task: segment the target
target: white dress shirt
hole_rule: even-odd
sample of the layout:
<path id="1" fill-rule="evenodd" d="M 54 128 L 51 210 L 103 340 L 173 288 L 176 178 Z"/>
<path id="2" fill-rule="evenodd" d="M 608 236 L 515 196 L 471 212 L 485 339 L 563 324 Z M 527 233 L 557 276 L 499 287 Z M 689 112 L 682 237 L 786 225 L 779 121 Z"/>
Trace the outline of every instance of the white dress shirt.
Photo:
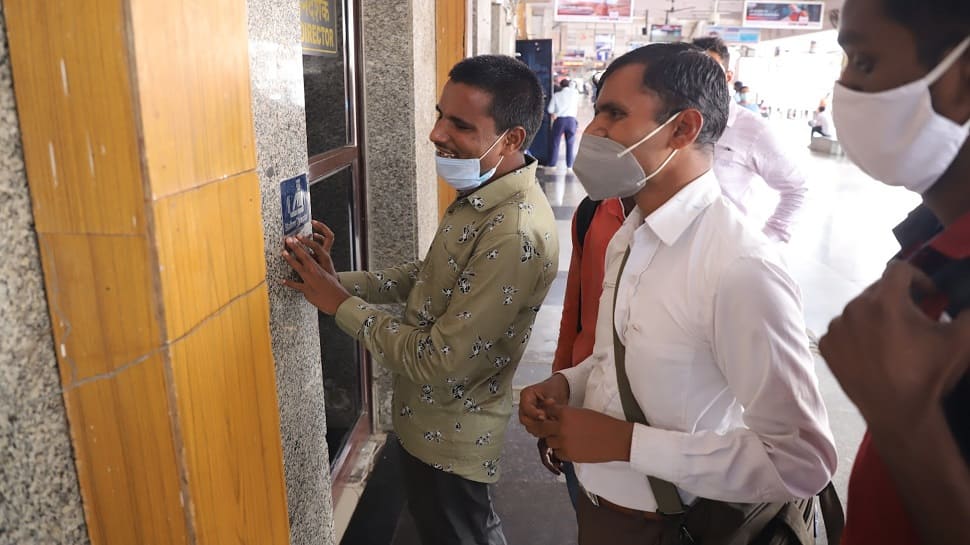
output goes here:
<path id="1" fill-rule="evenodd" d="M 576 473 L 586 489 L 614 503 L 634 509 L 656 511 L 657 505 L 645 475 L 652 475 L 676 484 L 686 504 L 698 497 L 737 502 L 767 502 L 809 497 L 821 490 L 835 472 L 837 456 L 806 335 L 798 288 L 786 271 L 776 248 L 760 233 L 745 224 L 743 216 L 722 197 L 715 175 L 707 172 L 646 218 L 636 208 L 613 238 L 607 250 L 604 287 L 599 306 L 594 353 L 580 365 L 561 372 L 570 384 L 570 403 L 625 420 L 618 391 L 613 353 L 613 301 L 616 275 L 627 246 L 632 249 L 620 282 L 615 329 L 626 347 L 626 366 L 633 393 L 651 426 L 635 424 L 629 462 L 576 464 Z"/>
<path id="2" fill-rule="evenodd" d="M 559 91 L 554 93 L 548 108 L 548 113 L 558 117 L 577 117 L 580 99 L 579 91 L 571 87 L 566 87 Z"/>
<path id="3" fill-rule="evenodd" d="M 788 241 L 790 237 L 790 229 L 805 201 L 806 181 L 799 168 L 788 156 L 784 147 L 765 121 L 756 114 L 732 102 L 730 106 L 727 127 L 715 147 L 714 170 L 721 185 L 722 191 L 742 212 L 747 213 L 747 205 L 752 193 L 752 184 L 760 179 L 780 194 L 779 203 L 764 227 L 764 233 L 773 240 Z"/>

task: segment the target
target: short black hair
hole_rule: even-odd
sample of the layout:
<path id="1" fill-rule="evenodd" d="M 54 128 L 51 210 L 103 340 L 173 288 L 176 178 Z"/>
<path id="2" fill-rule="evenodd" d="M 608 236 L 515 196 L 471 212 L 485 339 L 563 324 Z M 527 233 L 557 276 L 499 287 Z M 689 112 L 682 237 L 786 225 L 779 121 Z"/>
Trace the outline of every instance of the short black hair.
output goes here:
<path id="1" fill-rule="evenodd" d="M 970 34 L 970 3 L 966 0 L 882 0 L 883 6 L 888 17 L 911 31 L 916 39 L 918 59 L 926 67 L 931 69 L 942 60 L 947 50 L 958 44 Z"/>
<path id="2" fill-rule="evenodd" d="M 695 141 L 696 145 L 711 147 L 719 139 L 727 124 L 730 98 L 723 69 L 701 49 L 688 43 L 654 43 L 631 51 L 616 59 L 606 70 L 599 82 L 599 90 L 603 87 L 612 73 L 628 65 L 641 65 L 645 67 L 642 84 L 644 88 L 656 94 L 660 99 L 663 106 L 657 114 L 655 121 L 662 123 L 677 113 L 686 109 L 696 109 L 703 115 L 703 126 Z"/>
<path id="3" fill-rule="evenodd" d="M 537 77 L 527 65 L 513 57 L 501 55 L 481 55 L 464 59 L 453 67 L 449 73 L 449 80 L 481 89 L 490 95 L 492 99 L 488 114 L 495 120 L 497 135 L 521 125 L 525 130 L 527 135 L 520 149 L 527 149 L 540 128 L 544 109 L 544 99 L 541 85 Z"/>
<path id="4" fill-rule="evenodd" d="M 692 43 L 696 46 L 707 52 L 717 54 L 722 60 L 725 71 L 730 65 L 730 52 L 726 44 L 721 38 L 714 36 L 709 37 L 703 37 L 695 39 Z"/>
<path id="5" fill-rule="evenodd" d="M 826 110 L 826 106 L 824 105 L 820 105 L 818 109 L 819 112 L 824 112 Z"/>
<path id="6" fill-rule="evenodd" d="M 567 78 L 562 78 L 559 83 L 560 87 L 564 88 L 568 86 L 569 86 L 570 82 L 571 81 Z"/>

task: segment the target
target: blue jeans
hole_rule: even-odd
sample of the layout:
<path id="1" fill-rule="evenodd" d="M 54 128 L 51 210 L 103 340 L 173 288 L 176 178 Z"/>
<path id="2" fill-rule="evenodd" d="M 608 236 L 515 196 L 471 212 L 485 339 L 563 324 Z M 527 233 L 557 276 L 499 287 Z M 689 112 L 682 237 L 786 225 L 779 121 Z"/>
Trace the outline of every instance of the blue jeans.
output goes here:
<path id="1" fill-rule="evenodd" d="M 567 490 L 574 509 L 577 507 L 578 495 L 581 493 L 578 479 L 576 475 L 574 465 L 570 462 L 563 462 L 562 469 L 566 479 Z"/>
<path id="2" fill-rule="evenodd" d="M 566 143 L 566 159 L 567 167 L 572 168 L 575 154 L 575 136 L 578 129 L 578 124 L 575 117 L 557 117 L 553 123 L 553 135 L 549 165 L 554 168 L 557 164 L 559 159 L 559 148 L 561 140 L 565 135 Z"/>

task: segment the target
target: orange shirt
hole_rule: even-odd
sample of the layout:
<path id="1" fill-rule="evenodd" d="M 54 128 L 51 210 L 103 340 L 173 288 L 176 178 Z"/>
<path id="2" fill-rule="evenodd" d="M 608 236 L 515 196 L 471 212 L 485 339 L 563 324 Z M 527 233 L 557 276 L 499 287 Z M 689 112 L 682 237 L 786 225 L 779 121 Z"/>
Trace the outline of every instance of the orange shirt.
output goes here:
<path id="1" fill-rule="evenodd" d="M 572 254 L 567 281 L 558 341 L 553 363 L 553 372 L 572 367 L 586 359 L 593 351 L 595 327 L 605 271 L 605 257 L 608 244 L 625 220 L 624 210 L 620 199 L 614 198 L 602 201 L 595 212 L 582 245 L 577 242 L 575 213 L 572 224 Z"/>

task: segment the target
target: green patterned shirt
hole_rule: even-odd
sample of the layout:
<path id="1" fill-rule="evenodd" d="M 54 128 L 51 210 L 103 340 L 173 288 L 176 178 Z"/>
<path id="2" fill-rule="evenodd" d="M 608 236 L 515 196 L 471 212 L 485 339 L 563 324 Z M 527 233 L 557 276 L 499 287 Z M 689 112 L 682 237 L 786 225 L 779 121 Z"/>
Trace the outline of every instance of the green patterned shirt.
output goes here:
<path id="1" fill-rule="evenodd" d="M 354 295 L 342 304 L 335 315 L 338 326 L 364 344 L 376 362 L 395 372 L 394 428 L 406 450 L 429 465 L 473 481 L 494 483 L 498 478 L 501 449 L 512 406 L 512 380 L 531 333 L 536 314 L 558 270 L 558 239 L 554 214 L 535 177 L 536 163 L 531 159 L 527 165 L 454 202 L 447 211 L 425 259 L 378 272 L 340 272 L 341 283 Z M 371 306 L 371 304 L 406 302 L 403 320 Z"/>

